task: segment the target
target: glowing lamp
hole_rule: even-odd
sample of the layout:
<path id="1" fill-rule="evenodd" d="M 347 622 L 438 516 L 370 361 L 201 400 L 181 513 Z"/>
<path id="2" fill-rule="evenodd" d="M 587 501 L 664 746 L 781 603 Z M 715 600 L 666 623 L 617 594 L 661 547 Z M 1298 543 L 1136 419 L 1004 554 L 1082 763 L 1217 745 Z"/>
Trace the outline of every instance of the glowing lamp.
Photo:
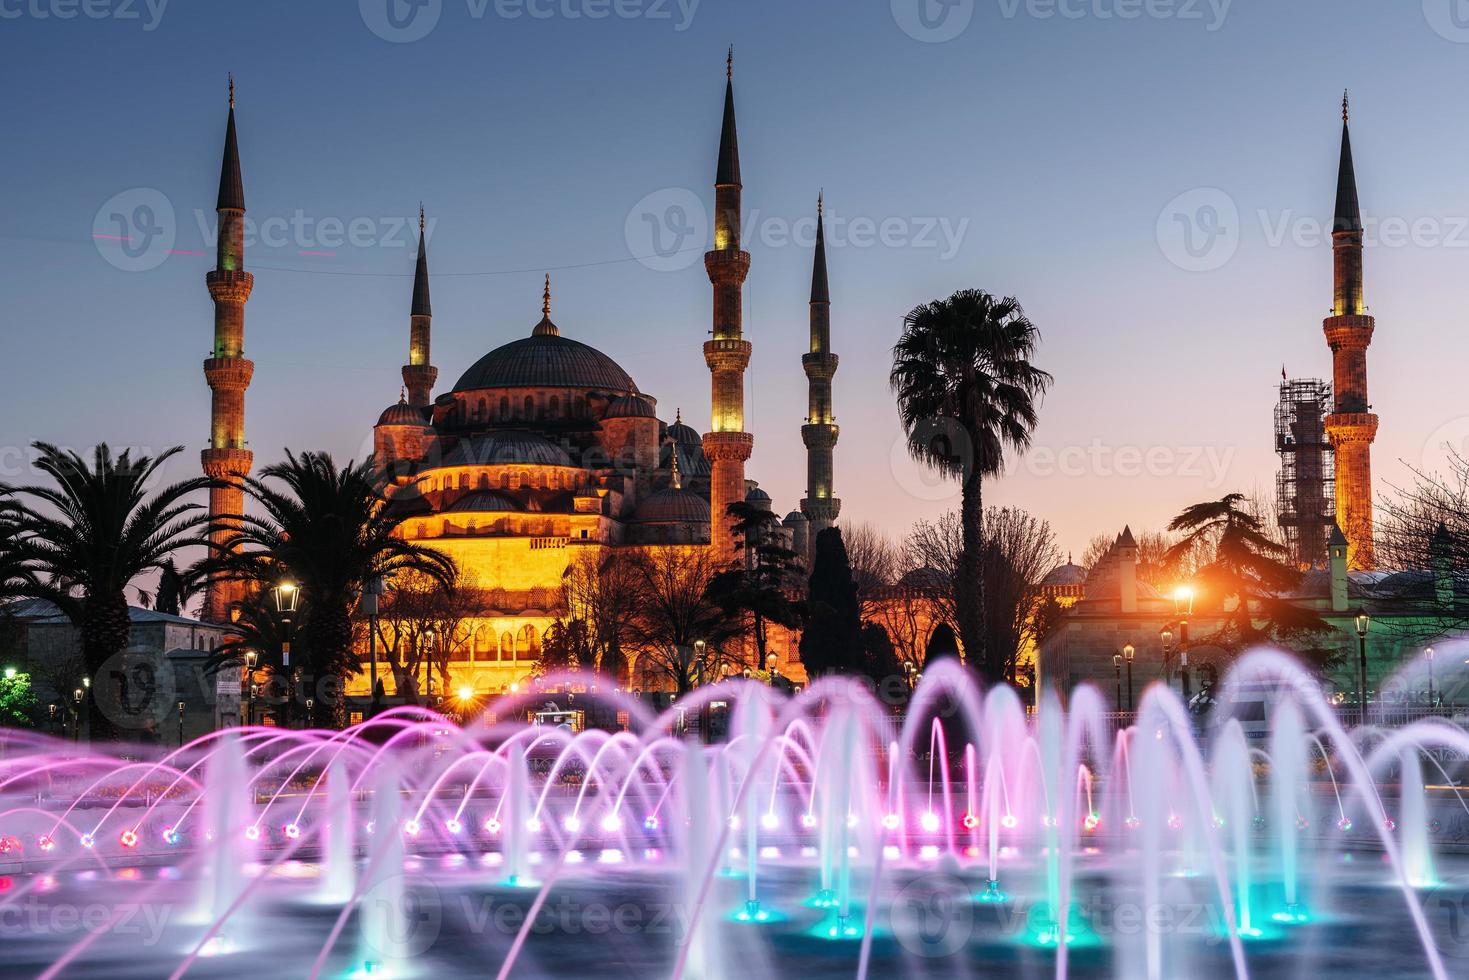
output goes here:
<path id="1" fill-rule="evenodd" d="M 80 839 L 80 843 L 83 848 L 90 849 L 94 847 L 95 843 L 95 837 L 91 834 L 83 834 Z"/>
<path id="2" fill-rule="evenodd" d="M 245 837 L 251 841 L 257 841 L 260 836 L 260 831 L 258 825 L 251 825 L 245 829 Z"/>
<path id="3" fill-rule="evenodd" d="M 136 847 L 139 841 L 138 835 L 134 829 L 129 829 L 122 832 L 119 839 L 120 844 L 124 847 L 131 849 Z"/>
<path id="4" fill-rule="evenodd" d="M 489 817 L 484 822 L 484 828 L 486 832 L 492 835 L 497 835 L 501 830 L 501 823 L 496 817 Z"/>
<path id="5" fill-rule="evenodd" d="M 542 824 L 539 818 L 533 816 L 527 820 L 526 825 L 527 829 L 532 832 L 540 832 L 542 829 Z"/>
<path id="6" fill-rule="evenodd" d="M 445 829 L 451 834 L 460 834 L 464 827 L 459 819 L 451 818 L 445 821 Z"/>
<path id="7" fill-rule="evenodd" d="M 655 815 L 649 815 L 644 819 L 643 824 L 644 828 L 649 831 L 657 831 L 660 826 L 659 818 Z"/>
<path id="8" fill-rule="evenodd" d="M 1018 820 L 1013 814 L 1007 813 L 1001 819 L 1001 824 L 1005 829 L 1014 830 L 1018 824 Z"/>
<path id="9" fill-rule="evenodd" d="M 920 820 L 920 826 L 925 832 L 932 833 L 938 831 L 941 823 L 938 815 L 930 810 L 921 815 Z"/>
<path id="10" fill-rule="evenodd" d="M 761 816 L 761 824 L 762 828 L 772 831 L 779 827 L 779 817 L 773 812 L 767 812 Z"/>
<path id="11" fill-rule="evenodd" d="M 1088 832 L 1093 832 L 1100 825 L 1101 819 L 1098 814 L 1093 812 L 1088 814 L 1083 821 L 1083 827 Z"/>
<path id="12" fill-rule="evenodd" d="M 43 836 L 38 839 L 38 846 L 43 852 L 48 852 L 54 849 L 55 843 L 53 839 L 49 836 Z"/>
<path id="13" fill-rule="evenodd" d="M 613 833 L 619 831 L 622 827 L 622 820 L 615 812 L 604 817 L 601 821 L 600 825 L 603 831 Z"/>
<path id="14" fill-rule="evenodd" d="M 801 816 L 800 821 L 803 828 L 808 829 L 814 829 L 817 825 L 817 819 L 815 815 L 810 813 L 806 813 Z"/>
<path id="15" fill-rule="evenodd" d="M 301 831 L 298 824 L 293 822 L 286 824 L 283 828 L 284 835 L 287 839 L 294 840 L 299 839 L 301 835 Z"/>
<path id="16" fill-rule="evenodd" d="M 580 819 L 574 815 L 566 817 L 563 822 L 563 826 L 566 831 L 570 833 L 575 833 L 579 831 L 582 825 Z"/>
<path id="17" fill-rule="evenodd" d="M 889 813 L 884 815 L 881 822 L 884 829 L 891 831 L 898 829 L 900 825 L 900 818 L 898 814 L 894 813 Z"/>
<path id="18" fill-rule="evenodd" d="M 973 830 L 978 827 L 979 821 L 976 815 L 971 812 L 966 812 L 962 818 L 962 822 L 965 829 Z"/>
<path id="19" fill-rule="evenodd" d="M 404 822 L 404 832 L 411 836 L 418 836 L 421 831 L 421 823 L 416 819 L 410 819 Z"/>

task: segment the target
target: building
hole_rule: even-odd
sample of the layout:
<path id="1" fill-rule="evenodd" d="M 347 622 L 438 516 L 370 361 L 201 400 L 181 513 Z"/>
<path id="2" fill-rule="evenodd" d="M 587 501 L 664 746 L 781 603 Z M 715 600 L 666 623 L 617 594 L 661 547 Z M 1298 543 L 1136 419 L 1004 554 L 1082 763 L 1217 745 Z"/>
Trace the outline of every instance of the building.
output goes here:
<path id="1" fill-rule="evenodd" d="M 553 319 L 551 279 L 546 277 L 539 320 L 464 369 L 449 389 L 435 394 L 439 371 L 432 361 L 433 310 L 422 212 L 400 398 L 381 412 L 373 428 L 375 456 L 394 476 L 391 505 L 404 516 L 403 535 L 449 554 L 483 601 L 466 628 L 467 638 L 449 651 L 454 686 L 467 685 L 484 694 L 526 681 L 548 628 L 564 614 L 563 577 L 580 556 L 595 558 L 612 550 L 663 546 L 712 550 L 723 561 L 736 557 L 727 508 L 740 499 L 769 510 L 774 504 L 745 471 L 756 445 L 744 419 L 745 372 L 754 350 L 744 333 L 742 294 L 751 256 L 740 247 L 743 192 L 731 65 L 727 64 L 720 143 L 716 159 L 714 241 L 704 260 L 712 288 L 711 330 L 701 349 L 711 382 L 710 426 L 702 435 L 635 381 L 611 356 L 576 339 L 574 320 L 564 328 Z M 244 209 L 232 89 L 221 184 L 219 261 L 207 280 L 216 305 L 215 356 L 205 363 L 213 398 L 213 439 L 204 459 L 206 471 L 233 484 L 217 491 L 210 504 L 215 515 L 239 513 L 238 479 L 250 470 L 250 455 L 244 448 L 244 393 L 252 365 L 243 359 L 243 309 L 251 287 L 238 232 Z M 834 524 L 841 504 L 834 494 L 834 449 L 838 432 L 832 406 L 832 380 L 838 365 L 830 344 L 830 301 L 820 200 L 810 299 L 811 344 L 800 365 L 808 380 L 811 408 L 801 433 L 809 454 L 806 498 L 782 520 L 782 532 L 797 553 L 808 554 L 816 531 Z M 213 582 L 207 604 L 208 618 L 224 623 L 235 596 L 225 582 Z M 799 675 L 794 636 L 779 635 L 775 645 L 782 675 Z M 363 676 L 348 693 L 366 693 Z"/>

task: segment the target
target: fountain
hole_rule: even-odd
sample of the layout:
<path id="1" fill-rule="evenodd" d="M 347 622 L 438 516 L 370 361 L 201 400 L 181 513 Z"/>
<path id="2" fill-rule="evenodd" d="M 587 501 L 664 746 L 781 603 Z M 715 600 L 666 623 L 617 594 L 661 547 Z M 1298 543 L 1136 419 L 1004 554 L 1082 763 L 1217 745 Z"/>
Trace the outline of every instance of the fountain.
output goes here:
<path id="1" fill-rule="evenodd" d="M 209 736 L 174 750 L 88 748 L 24 733 L 0 733 L 0 923 L 24 912 L 35 925 L 7 936 L 7 971 L 36 975 L 112 975 L 123 957 L 142 975 L 444 976 L 491 971 L 502 977 L 671 976 L 684 978 L 970 976 L 977 961 L 1025 975 L 1140 977 L 1357 974 L 1448 977 L 1469 950 L 1460 921 L 1469 890 L 1463 834 L 1469 810 L 1445 767 L 1469 755 L 1469 734 L 1440 720 L 1394 729 L 1345 729 L 1303 669 L 1278 652 L 1242 656 L 1225 682 L 1260 686 L 1269 677 L 1268 726 L 1245 727 L 1222 704 L 1216 718 L 1189 717 L 1176 693 L 1157 685 L 1142 694 L 1135 724 L 1116 730 L 1096 690 L 1049 693 L 1032 716 L 1008 688 L 983 692 L 957 662 L 931 664 L 900 720 L 852 678 L 820 679 L 792 698 L 740 678 L 693 692 L 662 716 L 622 692 L 585 692 L 629 720 L 618 735 L 489 720 L 522 717 L 528 694 L 505 699 L 461 726 L 422 708 L 397 708 L 345 733 L 246 729 Z M 718 701 L 733 706 L 729 737 L 707 743 L 685 736 L 680 722 Z M 123 908 L 186 908 L 156 922 L 156 939 L 140 949 Z M 91 904 L 105 909 L 86 931 L 30 910 Z"/>

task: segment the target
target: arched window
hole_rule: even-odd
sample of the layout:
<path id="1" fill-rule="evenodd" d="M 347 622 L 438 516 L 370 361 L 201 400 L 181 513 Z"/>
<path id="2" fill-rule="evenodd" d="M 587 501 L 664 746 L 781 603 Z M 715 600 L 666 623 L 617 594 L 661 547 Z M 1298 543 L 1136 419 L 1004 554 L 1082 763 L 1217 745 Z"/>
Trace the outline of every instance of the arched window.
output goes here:
<path id="1" fill-rule="evenodd" d="M 534 660 L 539 657 L 540 649 L 540 640 L 535 627 L 527 623 L 520 631 L 517 647 L 518 658 L 522 660 Z"/>
<path id="2" fill-rule="evenodd" d="M 487 404 L 485 398 L 480 398 L 476 405 L 474 417 L 476 421 L 482 421 L 487 419 Z"/>
<path id="3" fill-rule="evenodd" d="M 534 418 L 535 412 L 535 402 L 533 396 L 527 395 L 524 401 L 524 414 L 526 419 L 530 419 Z"/>
<path id="4" fill-rule="evenodd" d="M 507 490 L 511 488 L 511 477 L 509 471 L 506 472 L 502 472 L 500 478 L 500 488 Z"/>
<path id="5" fill-rule="evenodd" d="M 554 419 L 558 417 L 560 412 L 560 404 L 559 397 L 554 395 L 549 399 L 548 406 L 548 417 Z"/>
<path id="6" fill-rule="evenodd" d="M 513 634 L 507 631 L 503 633 L 500 639 L 499 659 L 502 661 L 512 661 L 516 660 L 515 641 Z"/>
<path id="7" fill-rule="evenodd" d="M 478 489 L 483 490 L 489 490 L 490 488 L 489 474 L 481 473 L 478 479 Z"/>
<path id="8" fill-rule="evenodd" d="M 482 625 L 475 630 L 473 646 L 473 659 L 477 661 L 491 659 L 490 655 L 494 652 L 491 645 L 492 635 L 488 626 Z"/>
<path id="9" fill-rule="evenodd" d="M 508 421 L 511 415 L 510 402 L 508 397 L 501 397 L 499 405 L 499 415 L 501 421 Z"/>

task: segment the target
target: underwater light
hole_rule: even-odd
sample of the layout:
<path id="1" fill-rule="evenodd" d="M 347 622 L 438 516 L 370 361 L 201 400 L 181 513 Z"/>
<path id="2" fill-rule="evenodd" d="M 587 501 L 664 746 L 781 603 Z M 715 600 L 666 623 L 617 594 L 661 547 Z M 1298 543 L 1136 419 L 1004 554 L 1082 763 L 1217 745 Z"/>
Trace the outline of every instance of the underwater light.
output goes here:
<path id="1" fill-rule="evenodd" d="M 80 841 L 81 846 L 85 848 L 90 849 L 94 847 L 95 841 L 93 834 L 85 834 L 81 836 Z"/>
<path id="2" fill-rule="evenodd" d="M 619 815 L 613 813 L 606 816 L 601 820 L 600 825 L 603 831 L 608 832 L 618 832 L 622 827 L 622 821 Z"/>
<path id="3" fill-rule="evenodd" d="M 659 829 L 660 825 L 659 818 L 654 814 L 650 814 L 644 819 L 643 824 L 644 828 L 649 831 L 655 831 Z"/>
<path id="4" fill-rule="evenodd" d="M 484 822 L 484 828 L 487 833 L 494 835 L 498 834 L 501 829 L 501 823 L 496 817 L 489 817 Z"/>
<path id="5" fill-rule="evenodd" d="M 260 831 L 258 825 L 252 825 L 246 828 L 245 833 L 246 838 L 251 841 L 257 841 L 260 836 Z M 372 831 L 369 827 L 369 833 Z"/>
<path id="6" fill-rule="evenodd" d="M 455 818 L 451 818 L 445 821 L 445 827 L 448 833 L 457 835 L 461 833 L 463 829 L 461 821 Z"/>
<path id="7" fill-rule="evenodd" d="M 1129 815 L 1124 821 L 1124 825 L 1129 829 L 1136 829 L 1141 826 L 1141 822 L 1139 818 L 1134 815 Z"/>
<path id="8" fill-rule="evenodd" d="M 168 827 L 163 830 L 162 837 L 164 843 L 171 846 L 176 845 L 180 842 L 180 834 L 174 827 Z"/>
<path id="9" fill-rule="evenodd" d="M 582 824 L 579 818 L 575 814 L 565 818 L 563 822 L 564 829 L 569 833 L 575 833 L 581 830 Z"/>
<path id="10" fill-rule="evenodd" d="M 283 832 L 286 838 L 292 840 L 299 839 L 301 832 L 300 828 L 295 822 L 286 824 L 283 828 Z"/>
<path id="11" fill-rule="evenodd" d="M 1001 819 L 1001 825 L 1006 829 L 1015 829 L 1018 824 L 1018 820 L 1013 814 L 1007 813 Z"/>
<path id="12" fill-rule="evenodd" d="M 780 823 L 779 818 L 774 812 L 767 811 L 761 818 L 761 827 L 767 830 L 774 830 L 778 829 Z"/>
<path id="13" fill-rule="evenodd" d="M 976 815 L 971 812 L 966 812 L 962 818 L 962 823 L 965 828 L 971 830 L 977 828 L 979 821 Z"/>
<path id="14" fill-rule="evenodd" d="M 1094 812 L 1088 814 L 1083 821 L 1083 827 L 1088 832 L 1095 831 L 1101 822 L 1100 815 Z"/>
<path id="15" fill-rule="evenodd" d="M 49 836 L 43 836 L 38 839 L 38 847 L 43 851 L 49 852 L 55 848 L 55 841 Z"/>
<path id="16" fill-rule="evenodd" d="M 939 830 L 941 823 L 939 816 L 932 811 L 927 811 L 920 816 L 920 827 L 926 832 L 932 833 Z"/>
<path id="17" fill-rule="evenodd" d="M 732 815 L 728 817 L 727 822 L 729 829 L 734 830 L 738 830 L 740 826 L 740 818 L 736 815 Z"/>
<path id="18" fill-rule="evenodd" d="M 1353 824 L 1351 820 L 1343 815 L 1337 823 L 1338 829 L 1343 832 L 1348 832 L 1352 830 Z"/>
<path id="19" fill-rule="evenodd" d="M 1396 821 L 1390 817 L 1384 819 L 1384 827 L 1390 833 L 1396 830 L 1397 826 Z"/>
<path id="20" fill-rule="evenodd" d="M 850 829 L 855 829 L 858 825 L 858 817 L 854 814 L 849 814 L 847 818 L 847 827 Z"/>
<path id="21" fill-rule="evenodd" d="M 894 813 L 887 813 L 882 819 L 882 824 L 883 828 L 890 831 L 898 829 L 900 825 L 900 818 L 898 814 Z"/>
<path id="22" fill-rule="evenodd" d="M 806 813 L 801 816 L 800 821 L 803 828 L 812 829 L 817 826 L 817 819 L 815 815 L 810 813 Z"/>
<path id="23" fill-rule="evenodd" d="M 416 819 L 410 819 L 404 822 L 403 828 L 405 833 L 411 836 L 418 836 L 422 830 L 420 822 Z"/>
<path id="24" fill-rule="evenodd" d="M 540 832 L 542 829 L 542 823 L 539 818 L 533 816 L 526 821 L 526 826 L 529 831 L 533 832 Z"/>
<path id="25" fill-rule="evenodd" d="M 1180 830 L 1183 824 L 1182 818 L 1177 814 L 1170 814 L 1167 820 L 1167 826 L 1172 830 Z"/>
<path id="26" fill-rule="evenodd" d="M 136 847 L 139 841 L 138 835 L 134 829 L 129 829 L 122 832 L 119 839 L 120 844 L 124 847 L 130 849 Z"/>

